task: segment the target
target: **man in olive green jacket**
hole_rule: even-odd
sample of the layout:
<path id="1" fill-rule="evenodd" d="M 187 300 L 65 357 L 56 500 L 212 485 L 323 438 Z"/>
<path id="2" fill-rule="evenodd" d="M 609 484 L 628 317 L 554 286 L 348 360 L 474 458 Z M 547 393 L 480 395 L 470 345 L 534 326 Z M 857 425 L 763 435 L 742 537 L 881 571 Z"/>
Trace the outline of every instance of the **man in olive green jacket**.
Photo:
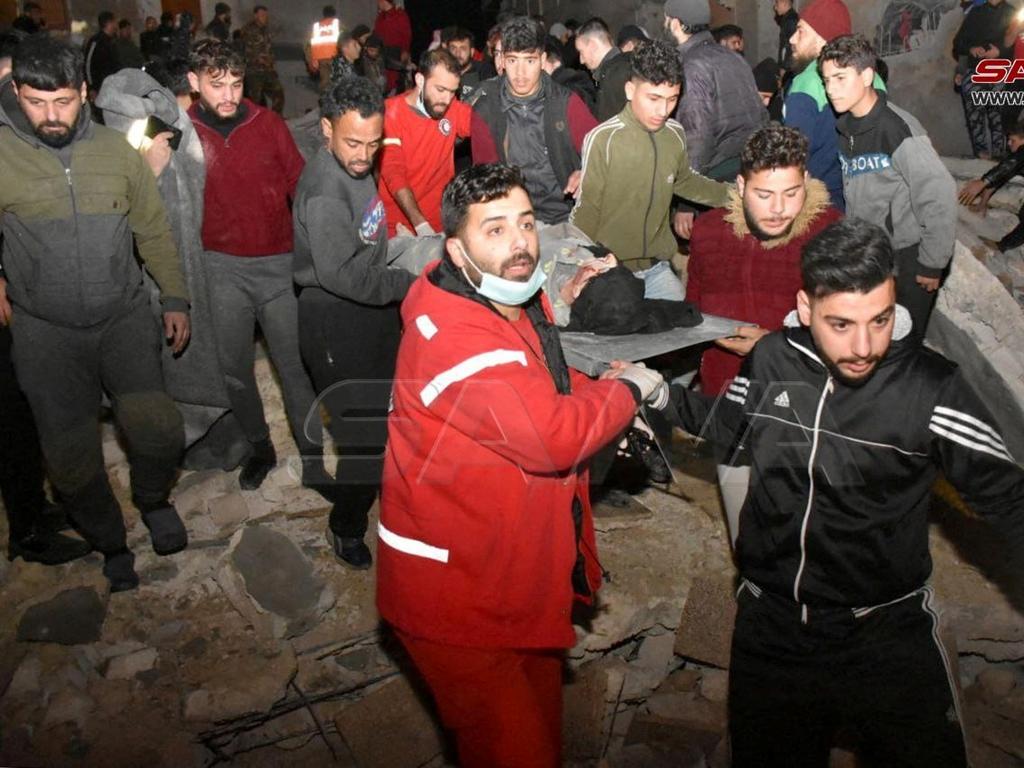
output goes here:
<path id="1" fill-rule="evenodd" d="M 612 250 L 621 262 L 645 280 L 647 298 L 684 300 L 684 290 L 671 269 L 670 260 L 678 249 L 669 218 L 673 195 L 714 208 L 727 204 L 730 186 L 699 175 L 689 167 L 683 128 L 671 118 L 678 100 L 683 74 L 676 51 L 666 42 L 649 42 L 640 44 L 632 53 L 633 75 L 625 86 L 628 103 L 622 112 L 593 129 L 587 136 L 583 147 L 581 192 L 569 220 L 589 237 Z"/>
<path id="2" fill-rule="evenodd" d="M 97 417 L 104 392 L 109 396 L 131 465 L 131 491 L 159 555 L 186 547 L 186 530 L 168 499 L 184 439 L 181 415 L 164 390 L 160 362 L 161 334 L 150 307 L 132 244 L 161 289 L 164 336 L 175 351 L 183 351 L 189 336 L 188 302 L 179 259 L 153 173 L 120 133 L 91 122 L 86 101 L 81 50 L 53 38 L 37 35 L 21 43 L 13 56 L 13 75 L 0 81 L 0 164 L 5 176 L 0 192 L 3 238 L 0 319 L 12 325 L 14 369 L 34 415 L 51 477 L 74 524 L 89 544 L 105 556 L 104 571 L 114 592 L 138 585 L 121 511 L 105 471 Z"/>

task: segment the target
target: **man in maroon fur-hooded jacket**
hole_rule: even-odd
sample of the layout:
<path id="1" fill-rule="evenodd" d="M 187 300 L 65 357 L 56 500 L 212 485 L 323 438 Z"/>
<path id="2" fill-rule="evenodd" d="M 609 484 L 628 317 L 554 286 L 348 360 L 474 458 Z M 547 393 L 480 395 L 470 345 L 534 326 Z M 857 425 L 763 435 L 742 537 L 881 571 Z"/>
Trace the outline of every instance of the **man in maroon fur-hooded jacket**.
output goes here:
<path id="1" fill-rule="evenodd" d="M 694 225 L 688 269 L 686 300 L 696 304 L 702 312 L 743 320 L 733 335 L 719 340 L 703 354 L 700 373 L 704 393 L 714 396 L 721 394 L 740 368 L 743 359 L 763 335 L 782 328 L 783 319 L 796 305 L 796 294 L 801 286 L 800 262 L 802 248 L 807 241 L 842 215 L 830 205 L 827 187 L 807 174 L 808 141 L 799 131 L 774 123 L 757 130 L 748 140 L 741 154 L 741 171 L 728 205 L 699 216 Z"/>

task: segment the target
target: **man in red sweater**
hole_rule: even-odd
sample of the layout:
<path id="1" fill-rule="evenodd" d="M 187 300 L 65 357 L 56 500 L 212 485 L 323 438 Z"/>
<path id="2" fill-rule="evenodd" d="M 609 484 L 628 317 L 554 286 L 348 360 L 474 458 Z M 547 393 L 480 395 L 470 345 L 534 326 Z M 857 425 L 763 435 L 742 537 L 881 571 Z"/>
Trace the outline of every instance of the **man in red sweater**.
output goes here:
<path id="1" fill-rule="evenodd" d="M 729 204 L 698 216 L 693 227 L 687 273 L 686 300 L 696 304 L 702 312 L 736 318 L 748 322 L 704 352 L 699 372 L 704 393 L 734 399 L 744 385 L 732 383 L 744 359 L 761 337 L 782 328 L 785 317 L 796 308 L 796 293 L 803 287 L 800 266 L 803 244 L 842 216 L 830 203 L 827 186 L 807 174 L 808 140 L 799 130 L 772 122 L 751 135 L 740 154 L 741 169 Z M 744 471 L 719 467 L 719 477 L 732 538 L 737 534 L 739 507 L 746 492 Z"/>
<path id="2" fill-rule="evenodd" d="M 830 204 L 826 188 L 806 173 L 808 141 L 798 130 L 773 123 L 756 131 L 748 140 L 741 154 L 741 171 L 728 206 L 711 210 L 696 219 L 690 244 L 686 300 L 695 303 L 702 312 L 750 321 L 704 353 L 699 371 L 704 393 L 714 396 L 721 394 L 739 370 L 744 358 L 763 335 L 782 328 L 784 317 L 796 307 L 796 293 L 801 289 L 800 258 L 804 243 L 841 216 Z"/>
<path id="3" fill-rule="evenodd" d="M 544 279 L 532 206 L 518 169 L 496 164 L 472 167 L 458 175 L 443 193 L 445 254 L 416 280 L 401 307 L 405 329 L 399 349 L 382 489 L 377 601 L 381 616 L 392 626 L 431 689 L 445 726 L 453 730 L 462 767 L 524 766 L 554 768 L 560 765 L 562 651 L 576 642 L 570 616 L 574 595 L 589 601 L 600 580 L 588 494 L 587 460 L 631 423 L 639 403 L 659 388 L 659 373 L 631 365 L 623 381 L 593 380 L 567 368 L 541 285 Z"/>
<path id="4" fill-rule="evenodd" d="M 327 484 L 318 432 L 314 440 L 306 436 L 303 423 L 314 407 L 315 394 L 299 353 L 297 301 L 292 279 L 293 229 L 289 202 L 305 164 L 282 117 L 242 97 L 245 60 L 231 45 L 213 40 L 197 45 L 191 54 L 189 80 L 199 99 L 188 111 L 202 144 L 206 170 L 202 238 L 207 257 L 215 332 L 232 410 L 253 448 L 240 473 L 239 482 L 243 489 L 258 488 L 277 460 L 254 376 L 253 339 L 257 321 L 269 347 L 271 359 L 280 378 L 289 422 L 303 461 L 303 484 L 323 490 Z"/>
<path id="5" fill-rule="evenodd" d="M 410 20 L 405 10 L 399 7 L 391 0 L 377 0 L 378 12 L 372 33 L 382 40 L 385 50 L 385 57 L 389 62 L 389 67 L 386 72 L 387 82 L 387 93 L 391 93 L 399 84 L 399 71 L 392 66 L 409 62 L 412 33 Z"/>
<path id="6" fill-rule="evenodd" d="M 470 136 L 471 108 L 457 99 L 460 83 L 460 67 L 456 59 L 444 48 L 423 53 L 416 77 L 416 88 L 388 99 L 385 106 L 383 147 L 380 171 L 380 194 L 385 206 L 389 236 L 395 236 L 398 223 L 420 235 L 432 234 L 441 230 L 441 199 L 444 188 L 454 175 L 454 151 L 456 140 Z"/>

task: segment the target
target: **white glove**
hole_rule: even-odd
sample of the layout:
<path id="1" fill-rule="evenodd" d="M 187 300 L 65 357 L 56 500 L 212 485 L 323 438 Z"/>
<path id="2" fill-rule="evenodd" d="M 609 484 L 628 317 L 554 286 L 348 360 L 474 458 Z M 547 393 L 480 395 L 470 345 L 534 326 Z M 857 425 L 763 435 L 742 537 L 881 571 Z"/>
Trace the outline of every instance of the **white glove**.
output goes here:
<path id="1" fill-rule="evenodd" d="M 665 386 L 664 380 L 661 374 L 657 371 L 647 368 L 641 364 L 632 364 L 618 370 L 615 377 L 631 382 L 639 389 L 642 402 L 648 402 L 652 396 L 656 396 L 660 388 Z"/>
<path id="2" fill-rule="evenodd" d="M 663 380 L 659 386 L 655 390 L 644 402 L 656 410 L 663 410 L 669 403 L 669 384 Z"/>
<path id="3" fill-rule="evenodd" d="M 415 232 L 417 236 L 424 236 L 436 234 L 429 222 L 425 221 L 415 226 Z"/>

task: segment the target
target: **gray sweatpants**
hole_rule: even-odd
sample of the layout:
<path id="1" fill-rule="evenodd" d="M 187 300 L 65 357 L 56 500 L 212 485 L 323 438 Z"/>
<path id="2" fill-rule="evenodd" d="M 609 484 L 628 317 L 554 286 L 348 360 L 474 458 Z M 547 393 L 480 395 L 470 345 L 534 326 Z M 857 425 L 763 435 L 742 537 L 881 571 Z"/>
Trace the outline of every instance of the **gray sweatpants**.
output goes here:
<path id="1" fill-rule="evenodd" d="M 219 353 L 232 409 L 248 440 L 255 443 L 268 438 L 269 432 L 254 374 L 254 334 L 257 321 L 269 348 L 270 358 L 281 381 L 285 409 L 293 435 L 302 455 L 321 452 L 318 441 L 310 440 L 304 433 L 303 425 L 315 402 L 315 395 L 300 355 L 298 328 L 298 305 L 292 277 L 292 253 L 258 257 L 242 257 L 207 251 L 213 319 Z"/>
<path id="2" fill-rule="evenodd" d="M 96 550 L 109 554 L 126 548 L 126 533 L 120 507 L 113 494 L 104 466 L 98 419 L 103 392 L 110 396 L 116 421 L 124 439 L 131 470 L 131 490 L 136 503 L 152 505 L 166 500 L 175 478 L 184 441 L 183 418 L 164 390 L 160 357 L 161 331 L 142 290 L 126 313 L 91 328 L 72 328 L 54 324 L 16 310 L 11 327 L 14 341 L 13 357 L 18 380 L 31 406 L 51 478 L 77 528 Z"/>

